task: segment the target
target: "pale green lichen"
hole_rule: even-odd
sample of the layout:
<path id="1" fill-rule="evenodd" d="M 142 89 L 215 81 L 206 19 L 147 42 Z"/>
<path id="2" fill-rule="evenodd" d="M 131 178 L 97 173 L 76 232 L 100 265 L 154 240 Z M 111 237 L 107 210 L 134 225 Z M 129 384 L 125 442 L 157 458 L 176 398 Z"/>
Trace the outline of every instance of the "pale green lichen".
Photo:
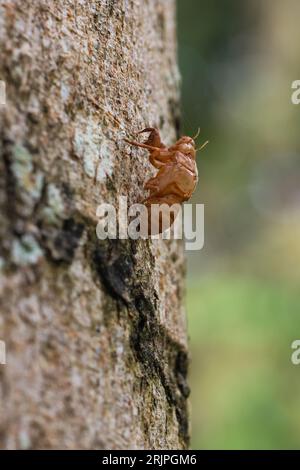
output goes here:
<path id="1" fill-rule="evenodd" d="M 43 255 L 43 253 L 38 243 L 32 235 L 28 234 L 19 239 L 15 239 L 12 244 L 12 259 L 13 263 L 19 266 L 26 266 L 36 264 L 40 260 Z"/>
<path id="2" fill-rule="evenodd" d="M 100 142 L 99 129 L 97 123 L 91 118 L 87 119 L 87 120 L 80 116 L 76 129 L 74 139 L 74 148 L 76 153 L 83 161 L 83 167 L 85 172 L 89 177 L 93 178 L 95 174 L 97 162 L 100 151 Z"/>
<path id="3" fill-rule="evenodd" d="M 12 150 L 12 161 L 11 170 L 13 174 L 22 200 L 26 206 L 32 207 L 39 199 L 41 195 L 44 177 L 40 171 L 34 172 L 34 168 L 32 160 L 32 155 L 23 145 L 15 144 Z"/>
<path id="4" fill-rule="evenodd" d="M 82 158 L 84 171 L 86 175 L 92 178 L 96 177 L 97 181 L 101 181 L 105 180 L 107 176 L 111 176 L 113 169 L 113 143 L 104 136 L 97 120 L 91 118 L 79 117 L 73 141 L 75 152 L 81 160 Z"/>
<path id="5" fill-rule="evenodd" d="M 43 208 L 42 213 L 42 217 L 45 222 L 52 225 L 58 223 L 61 219 L 63 215 L 65 208 L 64 201 L 59 188 L 53 184 L 49 184 L 47 187 L 47 206 Z"/>

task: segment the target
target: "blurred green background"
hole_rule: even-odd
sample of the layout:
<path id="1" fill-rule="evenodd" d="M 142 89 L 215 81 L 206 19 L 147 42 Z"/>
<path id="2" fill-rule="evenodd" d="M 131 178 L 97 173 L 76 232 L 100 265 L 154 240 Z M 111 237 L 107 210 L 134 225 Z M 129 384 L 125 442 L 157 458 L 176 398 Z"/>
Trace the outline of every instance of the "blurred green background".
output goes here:
<path id="1" fill-rule="evenodd" d="M 201 125 L 199 144 L 209 138 L 210 144 L 197 157 L 200 181 L 192 202 L 205 203 L 205 247 L 199 252 L 188 252 L 187 308 L 192 356 L 191 376 L 192 426 L 192 449 L 300 449 L 300 367 L 291 363 L 291 341 L 300 338 L 300 143 L 299 137 L 300 107 L 291 103 L 291 82 L 300 78 L 299 54 L 300 50 L 300 1 L 293 0 L 177 0 L 179 47 L 178 53 L 182 79 L 183 132 L 192 136 Z"/>

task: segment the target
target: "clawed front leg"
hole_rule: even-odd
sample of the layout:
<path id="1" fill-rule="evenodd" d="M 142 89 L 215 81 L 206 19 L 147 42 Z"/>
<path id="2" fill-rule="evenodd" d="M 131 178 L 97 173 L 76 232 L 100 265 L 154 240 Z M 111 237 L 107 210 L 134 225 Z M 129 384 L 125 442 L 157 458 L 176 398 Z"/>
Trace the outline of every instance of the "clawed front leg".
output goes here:
<path id="1" fill-rule="evenodd" d="M 138 134 L 140 134 L 148 132 L 150 133 L 147 140 L 143 143 L 145 144 L 157 147 L 157 148 L 161 149 L 166 147 L 164 143 L 162 143 L 158 129 L 150 127 L 148 127 L 138 132 Z"/>
<path id="2" fill-rule="evenodd" d="M 157 147 L 156 147 L 146 144 L 140 143 L 135 141 L 131 141 L 125 138 L 124 141 L 131 145 L 142 148 L 148 149 L 150 151 L 156 151 L 161 149 Z"/>
<path id="3" fill-rule="evenodd" d="M 149 150 L 149 152 L 161 151 L 162 149 L 166 149 L 166 146 L 162 143 L 158 129 L 149 127 L 142 130 L 137 133 L 138 134 L 149 132 L 150 133 L 148 138 L 145 142 L 141 143 L 140 143 L 136 141 L 131 141 L 127 139 L 123 139 L 131 145 Z"/>

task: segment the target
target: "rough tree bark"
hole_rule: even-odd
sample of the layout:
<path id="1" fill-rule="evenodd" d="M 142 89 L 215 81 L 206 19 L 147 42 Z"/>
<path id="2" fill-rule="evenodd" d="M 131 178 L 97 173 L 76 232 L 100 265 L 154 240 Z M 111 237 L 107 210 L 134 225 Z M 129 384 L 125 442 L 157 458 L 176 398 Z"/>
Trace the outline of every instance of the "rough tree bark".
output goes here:
<path id="1" fill-rule="evenodd" d="M 0 439 L 2 448 L 102 448 L 107 449 L 146 448 L 151 449 L 185 448 L 188 444 L 187 396 L 187 353 L 185 319 L 183 301 L 184 256 L 181 243 L 176 241 L 122 240 L 99 241 L 95 234 L 97 205 L 103 202 L 117 203 L 119 195 L 128 196 L 130 204 L 141 200 L 146 195 L 142 184 L 153 172 L 144 151 L 130 148 L 121 139 L 150 124 L 159 127 L 166 142 L 170 144 L 178 132 L 178 78 L 173 0 L 53 0 L 0 1 L 0 79 L 6 81 L 7 101 L 1 108 L 0 148 L 1 264 L 1 294 L 0 339 L 6 341 L 7 365 L 0 365 L 1 407 Z"/>

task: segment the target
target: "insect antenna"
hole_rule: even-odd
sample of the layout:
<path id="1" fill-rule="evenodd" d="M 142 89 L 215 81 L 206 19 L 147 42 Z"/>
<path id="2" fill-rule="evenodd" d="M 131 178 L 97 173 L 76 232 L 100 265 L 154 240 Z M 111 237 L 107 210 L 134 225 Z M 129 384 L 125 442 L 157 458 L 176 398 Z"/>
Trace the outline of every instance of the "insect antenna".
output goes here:
<path id="1" fill-rule="evenodd" d="M 210 141 L 206 141 L 205 143 L 200 146 L 200 147 L 196 149 L 196 152 L 204 148 L 209 142 Z"/>
<path id="2" fill-rule="evenodd" d="M 201 129 L 200 127 L 199 127 L 196 134 L 193 138 L 194 142 L 196 140 L 200 133 Z"/>

